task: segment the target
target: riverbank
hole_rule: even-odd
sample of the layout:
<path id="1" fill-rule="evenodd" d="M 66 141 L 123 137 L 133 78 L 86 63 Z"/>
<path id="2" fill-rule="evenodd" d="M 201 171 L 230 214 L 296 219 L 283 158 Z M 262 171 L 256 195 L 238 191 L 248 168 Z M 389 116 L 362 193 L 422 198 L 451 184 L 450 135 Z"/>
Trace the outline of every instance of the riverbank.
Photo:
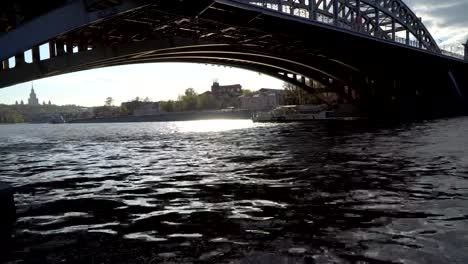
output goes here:
<path id="1" fill-rule="evenodd" d="M 182 112 L 166 113 L 157 115 L 139 116 L 125 116 L 113 117 L 99 118 L 79 119 L 68 121 L 68 123 L 117 123 L 140 122 L 156 122 L 179 121 L 204 120 L 223 119 L 251 119 L 252 112 L 248 110 L 225 111 L 221 111 L 204 111 Z"/>

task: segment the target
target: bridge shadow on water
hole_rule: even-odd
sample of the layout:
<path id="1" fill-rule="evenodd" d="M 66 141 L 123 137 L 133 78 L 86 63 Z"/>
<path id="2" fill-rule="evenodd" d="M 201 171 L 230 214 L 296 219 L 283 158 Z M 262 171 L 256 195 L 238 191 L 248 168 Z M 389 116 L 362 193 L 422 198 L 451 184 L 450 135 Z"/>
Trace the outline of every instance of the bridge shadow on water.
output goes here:
<path id="1" fill-rule="evenodd" d="M 457 247 L 445 249 L 448 256 L 437 253 L 437 239 L 445 239 L 451 234 L 450 227 L 459 227 L 468 214 L 445 212 L 444 208 L 450 204 L 464 201 L 464 194 L 437 186 L 439 174 L 460 179 L 462 172 L 454 171 L 453 164 L 446 155 L 418 156 L 411 151 L 426 144 L 417 139 L 433 133 L 435 121 L 409 124 L 289 124 L 259 125 L 251 128 L 213 133 L 122 133 L 116 137 L 100 137 L 49 139 L 48 144 L 28 145 L 30 149 L 17 144 L 1 150 L 3 166 L 0 170 L 16 187 L 19 219 L 9 260 L 30 263 L 350 263 L 399 263 L 403 261 L 432 261 L 443 262 L 467 258 Z M 466 240 L 460 239 L 458 243 L 466 244 Z"/>

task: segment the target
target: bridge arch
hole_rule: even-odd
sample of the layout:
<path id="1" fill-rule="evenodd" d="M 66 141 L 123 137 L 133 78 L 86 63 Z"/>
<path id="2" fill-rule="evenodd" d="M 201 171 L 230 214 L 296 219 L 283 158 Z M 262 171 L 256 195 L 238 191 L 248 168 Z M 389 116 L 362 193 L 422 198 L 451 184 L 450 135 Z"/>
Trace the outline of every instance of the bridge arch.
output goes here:
<path id="1" fill-rule="evenodd" d="M 36 19 L 40 21 L 60 21 L 64 13 L 74 14 L 66 24 L 42 31 L 38 23 L 28 23 L 7 34 L 0 35 L 0 44 L 6 43 L 10 45 L 8 52 L 0 49 L 0 58 L 4 60 L 0 72 L 0 87 L 71 72 L 102 67 L 135 63 L 172 61 L 217 64 L 250 69 L 303 85 L 308 83 L 303 79 L 312 79 L 332 88 L 335 92 L 358 100 L 352 102 L 370 105 L 369 109 L 391 109 L 385 104 L 391 101 L 391 108 L 414 109 L 419 101 L 427 109 L 442 98 L 451 103 L 454 97 L 447 85 L 453 86 L 454 79 L 464 87 L 463 62 L 441 53 L 432 37 L 419 19 L 401 0 L 208 0 L 186 1 L 141 0 L 101 1 L 109 3 L 112 7 L 89 11 L 85 4 L 95 0 L 72 0 L 65 6 Z M 42 60 L 38 47 L 46 42 L 49 46 L 51 59 Z M 31 49 L 33 63 L 27 64 L 24 59 L 24 49 Z M 5 64 L 5 59 L 15 55 L 18 63 L 12 68 Z M 26 37 L 28 32 L 39 32 L 32 39 Z M 404 34 L 404 41 L 398 38 L 398 32 Z M 425 76 L 417 76 L 416 72 L 426 72 Z M 449 71 L 454 73 L 451 79 L 446 76 Z M 22 43 L 17 48 L 10 43 Z M 22 38 L 26 41 L 13 41 Z"/>
<path id="2" fill-rule="evenodd" d="M 296 85 L 310 92 L 318 92 L 314 89 L 317 83 L 322 87 L 326 87 L 350 102 L 354 100 L 365 79 L 365 75 L 352 66 L 323 56 L 313 56 L 303 61 L 296 59 L 290 59 L 285 56 L 278 56 L 262 52 L 255 46 L 211 43 L 211 44 L 194 40 L 179 38 L 167 38 L 162 40 L 141 42 L 135 42 L 109 47 L 97 47 L 91 50 L 85 50 L 75 53 L 65 53 L 60 56 L 30 64 L 21 64 L 12 69 L 0 72 L 0 85 L 5 86 L 36 79 L 74 72 L 105 67 L 131 64 L 161 62 L 191 62 L 231 66 L 259 72 Z"/>
<path id="3" fill-rule="evenodd" d="M 236 2 L 254 5 L 273 10 L 277 12 L 302 17 L 309 20 L 328 24 L 355 32 L 371 35 L 371 36 L 408 45 L 438 53 L 442 52 L 434 39 L 419 17 L 401 0 L 233 0 Z M 403 37 L 398 36 L 398 32 L 405 32 Z M 228 1 L 221 0 L 223 3 Z"/>

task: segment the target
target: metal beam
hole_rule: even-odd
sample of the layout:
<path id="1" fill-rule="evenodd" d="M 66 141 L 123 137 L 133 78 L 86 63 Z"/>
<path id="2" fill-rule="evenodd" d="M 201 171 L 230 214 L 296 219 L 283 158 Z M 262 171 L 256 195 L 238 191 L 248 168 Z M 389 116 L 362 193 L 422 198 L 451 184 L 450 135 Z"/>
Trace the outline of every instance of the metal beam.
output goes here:
<path id="1" fill-rule="evenodd" d="M 32 62 L 34 63 L 40 61 L 40 53 L 39 46 L 36 46 L 32 48 Z"/>
<path id="2" fill-rule="evenodd" d="M 309 19 L 312 21 L 317 21 L 316 13 L 321 14 L 325 17 L 334 21 L 335 27 L 342 27 L 342 25 L 349 25 L 348 16 L 338 16 L 338 10 L 345 12 L 343 5 L 351 9 L 356 9 L 356 17 L 366 17 L 368 32 L 375 37 L 386 40 L 394 40 L 394 36 L 384 33 L 387 32 L 380 27 L 387 25 L 386 18 L 390 26 L 392 20 L 403 26 L 409 32 L 416 37 L 420 44 L 420 49 L 426 49 L 436 53 L 440 53 L 439 47 L 422 22 L 402 0 L 385 1 L 381 0 L 309 0 L 308 5 L 303 1 L 294 0 L 284 0 L 283 5 L 289 6 L 291 10 L 296 7 L 310 12 Z M 277 3 L 280 0 L 214 0 L 220 2 L 231 2 L 234 6 L 238 3 L 251 4 L 261 4 L 265 10 L 267 4 Z M 368 10 L 361 10 L 360 6 L 365 6 Z M 321 7 L 321 9 L 316 9 L 316 7 Z"/>
<path id="3" fill-rule="evenodd" d="M 2 62 L 2 66 L 1 64 L 3 70 L 8 70 L 9 68 L 9 62 L 10 61 L 6 60 Z"/>
<path id="4" fill-rule="evenodd" d="M 309 65 L 286 59 L 275 56 L 261 54 L 257 52 L 253 53 L 237 51 L 229 51 L 229 45 L 219 44 L 205 44 L 195 40 L 174 38 L 130 44 L 118 47 L 105 47 L 77 53 L 64 54 L 49 60 L 40 61 L 11 71 L 0 73 L 0 87 L 12 85 L 20 82 L 62 74 L 79 70 L 109 66 L 115 64 L 127 64 L 133 61 L 141 63 L 153 60 L 161 56 L 190 56 L 202 58 L 207 57 L 214 59 L 217 57 L 232 60 L 241 60 L 259 63 L 263 61 L 270 65 L 289 65 L 283 69 L 302 68 L 300 75 L 304 75 L 305 70 L 311 75 L 319 75 L 334 79 L 340 82 L 344 82 L 338 77 L 334 76 L 329 73 Z M 184 52 L 184 49 L 195 49 L 195 50 Z M 177 51 L 174 49 L 182 49 Z"/>
<path id="5" fill-rule="evenodd" d="M 0 36 L 0 61 L 5 60 L 18 54 L 24 52 L 32 47 L 37 46 L 65 33 L 112 16 L 144 6 L 143 4 L 130 0 L 123 0 L 120 5 L 105 9 L 93 12 L 87 12 L 85 0 L 71 1 L 68 5 L 61 7 L 22 25 L 13 31 Z"/>
<path id="6" fill-rule="evenodd" d="M 57 56 L 56 45 L 55 41 L 50 41 L 49 44 L 49 54 L 50 58 L 56 57 Z"/>

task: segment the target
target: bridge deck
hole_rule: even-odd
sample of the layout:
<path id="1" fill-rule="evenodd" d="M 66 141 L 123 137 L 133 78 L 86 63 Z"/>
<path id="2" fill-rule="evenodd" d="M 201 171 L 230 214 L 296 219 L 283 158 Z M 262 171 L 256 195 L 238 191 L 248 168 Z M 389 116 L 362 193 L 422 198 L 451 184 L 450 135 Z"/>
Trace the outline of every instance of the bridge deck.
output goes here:
<path id="1" fill-rule="evenodd" d="M 142 6 L 125 7 L 125 12 L 111 13 L 122 6 L 111 8 L 112 12 L 105 13 L 103 18 L 91 20 L 92 22 L 48 39 L 50 59 L 38 60 L 37 48 L 34 62 L 29 64 L 22 62 L 19 56 L 14 69 L 6 66 L 0 73 L 0 87 L 40 78 L 81 70 L 134 63 L 174 61 L 221 64 L 256 70 L 286 80 L 305 85 L 312 79 L 330 88 L 348 100 L 359 102 L 366 105 L 397 101 L 406 104 L 420 100 L 433 103 L 437 98 L 464 98 L 464 87 L 468 87 L 466 78 L 467 62 L 427 50 L 358 33 L 342 28 L 252 5 L 224 0 L 160 1 Z M 441 91 L 433 87 L 445 87 Z"/>

